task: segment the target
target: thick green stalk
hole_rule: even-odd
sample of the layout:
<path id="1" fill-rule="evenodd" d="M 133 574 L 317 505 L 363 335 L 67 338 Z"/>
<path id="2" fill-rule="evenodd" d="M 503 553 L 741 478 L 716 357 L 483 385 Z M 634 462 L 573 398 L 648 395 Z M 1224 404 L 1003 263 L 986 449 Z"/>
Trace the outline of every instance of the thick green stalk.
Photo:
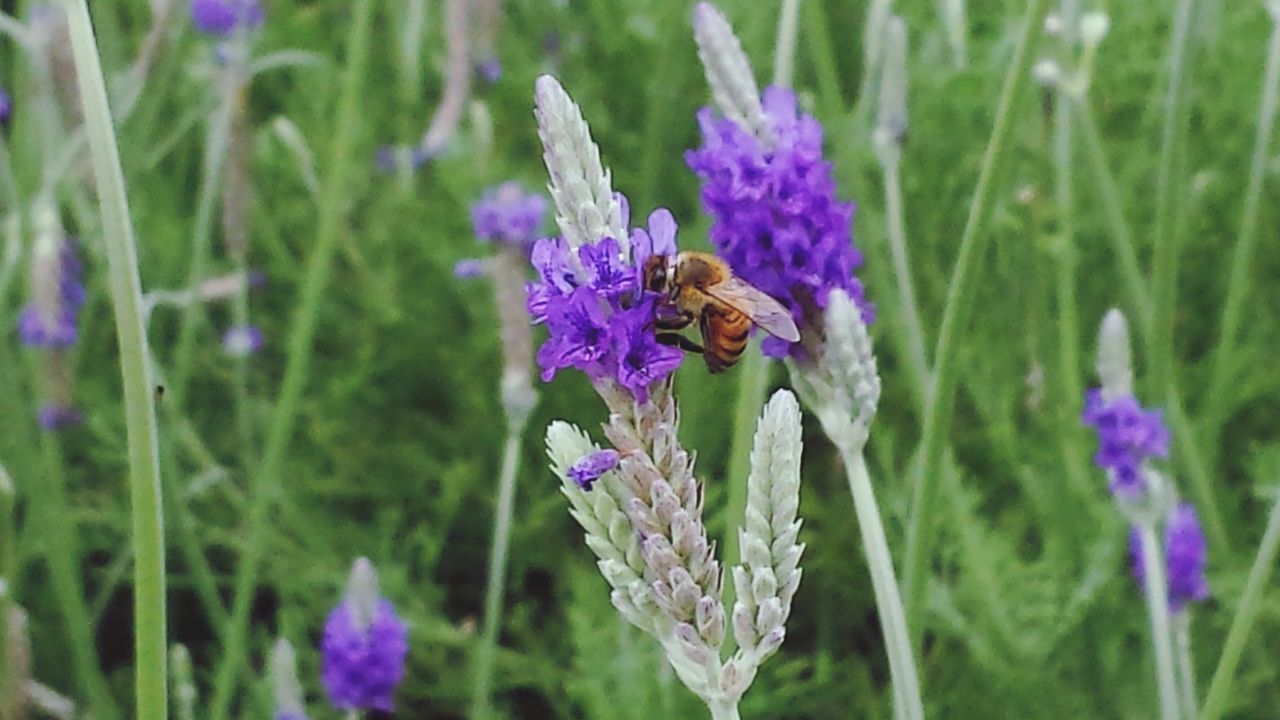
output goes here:
<path id="1" fill-rule="evenodd" d="M 352 25 L 346 49 L 346 65 L 341 79 L 337 121 L 331 147 L 331 162 L 320 205 L 316 246 L 309 261 L 286 352 L 286 363 L 280 392 L 270 423 L 261 465 L 254 474 L 246 544 L 237 569 L 229 626 L 223 635 L 226 645 L 215 675 L 208 718 L 219 720 L 227 717 L 235 691 L 235 677 L 245 658 L 249 613 L 260 562 L 266 550 L 270 516 L 280 490 L 279 476 L 294 428 L 307 378 L 316 330 L 320 302 L 331 272 L 332 260 L 348 203 L 349 188 L 346 180 L 352 164 L 352 149 L 360 108 L 359 101 L 368 53 L 371 0 L 357 0 L 352 9 Z"/>
<path id="2" fill-rule="evenodd" d="M 942 450 L 953 403 L 958 364 L 952 348 L 955 340 L 968 321 L 977 285 L 977 267 L 989 241 L 979 230 L 987 214 L 988 197 L 1005 153 L 1005 147 L 1012 130 L 1012 110 L 1029 74 L 1034 47 L 1038 44 L 1049 5 L 1045 0 L 1029 0 L 1024 26 L 1002 88 L 991 136 L 985 152 L 966 223 L 963 230 L 933 357 L 935 365 L 923 425 L 914 488 L 911 518 L 907 530 L 904 582 L 907 626 L 915 629 L 913 647 L 919 647 L 923 627 L 922 612 L 927 567 L 936 530 L 934 507 Z"/>
<path id="3" fill-rule="evenodd" d="M 522 418 L 518 423 L 510 423 L 504 449 L 495 514 L 493 538 L 489 560 L 488 583 L 486 591 L 482 633 L 476 650 L 471 717 L 475 720 L 491 717 L 492 712 L 491 701 L 493 672 L 497 643 L 502 617 L 502 603 L 514 505 L 516 481 L 518 475 L 521 455 L 521 441 L 525 424 Z"/>
<path id="4" fill-rule="evenodd" d="M 905 614 L 880 514 L 863 455 L 860 451 L 841 446 L 839 449 L 849 483 L 881 624 L 889 665 L 895 700 L 894 717 L 904 720 L 923 720 L 924 715 L 918 676 Z"/>
<path id="5" fill-rule="evenodd" d="M 1204 426 L 1208 428 L 1214 437 L 1218 436 L 1229 384 L 1234 378 L 1236 341 L 1244 315 L 1244 299 L 1249 288 L 1257 237 L 1257 222 L 1270 153 L 1269 148 L 1280 97 L 1280 18 L 1273 18 L 1273 26 L 1268 46 L 1255 140 L 1239 235 L 1232 257 L 1226 297 L 1219 326 L 1220 334 L 1213 353 L 1212 370 L 1208 391 L 1205 395 Z"/>
<path id="6" fill-rule="evenodd" d="M 1170 627 L 1164 564 L 1164 548 L 1152 523 L 1148 522 L 1139 526 L 1143 551 L 1143 559 L 1145 586 L 1144 591 L 1148 606 L 1156 665 L 1160 707 L 1162 720 L 1178 720 L 1179 715 Z"/>
<path id="7" fill-rule="evenodd" d="M 930 383 L 931 372 L 925 346 L 924 333 L 912 280 L 907 252 L 903 213 L 903 205 L 899 162 L 896 151 L 893 158 L 881 163 L 884 175 L 886 220 L 893 267 L 905 331 L 906 354 L 912 371 L 912 386 L 920 407 L 924 409 L 928 405 L 927 394 Z"/>
<path id="8" fill-rule="evenodd" d="M 1193 720 L 1198 717 L 1194 666 L 1192 654 L 1190 626 L 1190 610 L 1185 610 L 1172 616 L 1174 643 L 1178 668 L 1179 699 L 1182 716 L 1185 720 Z"/>
<path id="9" fill-rule="evenodd" d="M 123 380 L 132 507 L 132 543 L 134 558 L 134 615 L 136 687 L 136 719 L 161 720 L 167 716 L 165 549 L 158 454 L 157 423 L 153 398 L 149 352 L 143 324 L 141 286 L 124 179 L 106 89 L 87 0 L 66 0 L 69 31 L 100 205 Z"/>
<path id="10" fill-rule="evenodd" d="M 1179 0 L 1174 16 L 1169 61 L 1169 83 L 1166 97 L 1157 177 L 1156 181 L 1152 293 L 1154 310 L 1153 345 L 1148 356 L 1151 387 L 1163 392 L 1173 381 L 1172 370 L 1174 359 L 1174 309 L 1176 298 L 1178 235 L 1173 229 L 1174 197 L 1176 188 L 1181 186 L 1174 177 L 1174 157 L 1177 152 L 1175 141 L 1182 126 L 1182 111 L 1185 105 L 1182 96 L 1182 80 L 1190 34 L 1190 27 L 1194 0 Z"/>
<path id="11" fill-rule="evenodd" d="M 1278 494 L 1269 516 L 1268 523 L 1242 593 L 1207 694 L 1200 716 L 1201 720 L 1216 720 L 1225 712 L 1228 699 L 1231 695 L 1236 670 L 1243 651 L 1250 637 L 1277 559 L 1277 551 L 1280 547 L 1280 496 Z"/>

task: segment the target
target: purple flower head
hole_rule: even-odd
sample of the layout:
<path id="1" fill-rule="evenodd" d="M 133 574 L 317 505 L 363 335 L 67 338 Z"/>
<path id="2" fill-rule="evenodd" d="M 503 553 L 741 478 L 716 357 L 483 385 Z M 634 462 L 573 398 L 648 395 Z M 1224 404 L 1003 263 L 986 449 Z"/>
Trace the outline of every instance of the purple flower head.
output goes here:
<path id="1" fill-rule="evenodd" d="M 55 432 L 60 431 L 79 424 L 83 422 L 83 416 L 75 407 L 60 403 L 48 403 L 40 407 L 37 413 L 37 423 L 44 431 Z"/>
<path id="2" fill-rule="evenodd" d="M 472 207 L 471 214 L 474 231 L 478 239 L 485 242 L 497 242 L 516 247 L 528 254 L 537 237 L 546 209 L 546 200 L 541 194 L 527 193 L 519 183 L 509 181 L 485 191 L 481 200 Z"/>
<path id="3" fill-rule="evenodd" d="M 410 169 L 416 169 L 425 164 L 439 155 L 439 151 L 430 151 L 421 147 L 402 145 L 387 145 L 379 148 L 375 155 L 375 166 L 381 173 L 395 173 L 403 164 Z"/>
<path id="4" fill-rule="evenodd" d="M 238 26 L 253 28 L 262 24 L 264 16 L 259 0 L 191 0 L 190 7 L 192 22 L 196 29 L 205 33 L 222 36 L 230 35 Z"/>
<path id="5" fill-rule="evenodd" d="M 629 257 L 617 238 L 606 237 L 573 250 L 562 237 L 539 239 L 533 246 L 529 258 L 540 278 L 526 286 L 528 311 L 534 324 L 546 323 L 550 335 L 537 353 L 544 381 L 549 381 L 559 369 L 573 367 L 585 373 L 594 381 L 610 378 L 644 403 L 652 384 L 668 378 L 683 359 L 680 350 L 656 342 L 653 320 L 659 295 L 642 288 L 641 276 L 643 260 L 653 254 L 670 254 L 676 252 L 676 224 L 669 211 L 660 208 L 651 214 L 647 229 L 634 229 L 629 236 L 631 247 Z M 619 197 L 624 223 L 630 211 L 624 197 Z"/>
<path id="6" fill-rule="evenodd" d="M 1161 410 L 1144 410 L 1132 395 L 1119 396 L 1107 402 L 1100 389 L 1093 389 L 1086 392 L 1082 422 L 1095 428 L 1098 436 L 1099 448 L 1094 458 L 1095 463 L 1111 475 L 1110 491 L 1119 497 L 1132 498 L 1139 494 L 1144 488 L 1141 472 L 1142 463 L 1150 457 L 1168 457 L 1169 433 L 1163 422 Z"/>
<path id="7" fill-rule="evenodd" d="M 255 353 L 262 347 L 264 340 L 261 330 L 254 325 L 239 325 L 228 329 L 224 334 L 222 340 L 223 352 L 232 357 L 246 357 Z"/>
<path id="8" fill-rule="evenodd" d="M 12 113 L 12 100 L 6 91 L 0 87 L 0 125 L 7 125 Z"/>
<path id="9" fill-rule="evenodd" d="M 1172 613 L 1181 610 L 1187 603 L 1201 601 L 1209 597 L 1209 587 L 1205 576 L 1206 556 L 1206 542 L 1193 506 L 1188 503 L 1181 503 L 1169 517 L 1165 529 L 1165 555 L 1169 606 Z M 1139 531 L 1135 526 L 1130 533 L 1130 555 L 1132 571 L 1140 586 L 1145 584 L 1144 554 Z"/>
<path id="10" fill-rule="evenodd" d="M 617 467 L 620 459 L 619 453 L 615 450 L 607 449 L 593 452 L 584 456 L 574 463 L 568 472 L 568 476 L 583 490 L 590 491 L 595 483 L 601 476 Z"/>
<path id="11" fill-rule="evenodd" d="M 58 242 L 37 244 L 33 257 L 30 282 L 32 300 L 19 312 L 18 327 L 20 341 L 29 347 L 64 348 L 73 345 L 78 337 L 78 316 L 85 299 L 85 290 L 82 283 L 83 267 L 76 253 L 74 240 L 65 238 Z"/>
<path id="12" fill-rule="evenodd" d="M 491 85 L 496 83 L 502 78 L 503 70 L 500 60 L 496 56 L 490 55 L 478 61 L 475 66 L 476 73 L 482 80 Z"/>
<path id="13" fill-rule="evenodd" d="M 874 320 L 874 310 L 854 272 L 864 262 L 852 239 L 853 204 L 838 201 L 830 163 L 822 158 L 822 127 L 812 116 L 798 112 L 794 92 L 771 86 L 763 92 L 762 103 L 775 140 L 770 149 L 731 119 L 717 118 L 709 107 L 697 113 L 703 141 L 702 146 L 685 154 L 686 163 L 702 180 L 701 200 L 704 208 L 712 217 L 711 242 L 740 277 L 784 303 L 801 329 L 821 327 L 820 314 L 832 289 L 842 289 L 857 303 L 867 324 Z M 762 348 L 769 357 L 802 356 L 802 345 L 771 337 L 764 341 Z"/>
<path id="14" fill-rule="evenodd" d="M 453 272 L 456 279 L 475 279 L 484 276 L 486 272 L 486 264 L 485 260 L 478 258 L 467 258 L 457 262 L 454 267 Z"/>
<path id="15" fill-rule="evenodd" d="M 390 713 L 394 708 L 394 693 L 403 677 L 405 660 L 408 651 L 407 628 L 399 618 L 390 602 L 378 594 L 376 575 L 368 559 L 360 558 L 355 564 L 346 597 L 330 614 L 326 623 L 322 643 L 322 680 L 332 705 L 339 710 L 379 710 Z"/>

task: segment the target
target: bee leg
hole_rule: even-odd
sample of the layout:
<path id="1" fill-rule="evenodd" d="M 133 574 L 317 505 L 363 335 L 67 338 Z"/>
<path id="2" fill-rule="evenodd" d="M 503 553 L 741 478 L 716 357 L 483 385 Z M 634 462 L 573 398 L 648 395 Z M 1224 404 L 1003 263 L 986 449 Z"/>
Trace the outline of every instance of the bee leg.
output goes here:
<path id="1" fill-rule="evenodd" d="M 685 351 L 700 354 L 704 352 L 704 347 L 684 336 L 673 332 L 664 332 L 656 334 L 656 338 L 658 342 L 666 345 L 676 347 Z"/>
<path id="2" fill-rule="evenodd" d="M 680 330 L 691 324 L 694 319 L 693 315 L 689 313 L 683 313 L 678 315 L 664 316 L 654 316 L 653 323 L 656 329 L 668 331 Z"/>

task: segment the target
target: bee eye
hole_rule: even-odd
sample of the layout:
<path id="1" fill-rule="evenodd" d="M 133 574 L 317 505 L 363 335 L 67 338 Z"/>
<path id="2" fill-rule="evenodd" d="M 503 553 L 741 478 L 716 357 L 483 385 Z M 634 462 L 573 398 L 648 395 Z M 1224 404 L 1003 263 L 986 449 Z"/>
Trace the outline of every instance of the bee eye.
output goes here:
<path id="1" fill-rule="evenodd" d="M 666 283 L 666 268 L 662 267 L 657 267 L 651 275 L 648 289 L 654 292 L 661 292 Z"/>

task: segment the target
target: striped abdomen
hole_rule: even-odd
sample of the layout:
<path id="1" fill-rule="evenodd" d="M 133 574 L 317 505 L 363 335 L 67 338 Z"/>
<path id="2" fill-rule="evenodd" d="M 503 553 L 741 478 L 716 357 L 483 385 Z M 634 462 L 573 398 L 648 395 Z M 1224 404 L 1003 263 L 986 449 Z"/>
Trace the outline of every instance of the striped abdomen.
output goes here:
<path id="1" fill-rule="evenodd" d="M 704 305 L 700 320 L 700 328 L 704 344 L 703 357 L 711 373 L 717 373 L 729 368 L 737 362 L 746 347 L 752 321 L 747 315 L 735 309 L 719 303 L 710 302 Z"/>

